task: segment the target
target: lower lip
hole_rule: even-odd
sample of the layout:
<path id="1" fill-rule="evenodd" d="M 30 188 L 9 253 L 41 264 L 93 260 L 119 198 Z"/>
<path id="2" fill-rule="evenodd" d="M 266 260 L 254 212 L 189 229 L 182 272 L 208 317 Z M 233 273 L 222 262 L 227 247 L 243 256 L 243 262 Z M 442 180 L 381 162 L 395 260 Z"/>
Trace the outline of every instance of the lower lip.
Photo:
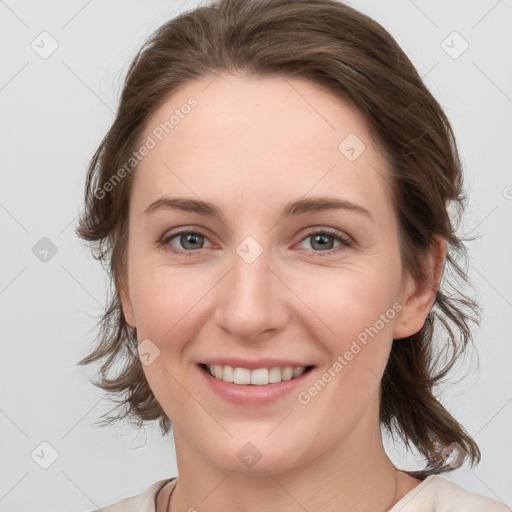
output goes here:
<path id="1" fill-rule="evenodd" d="M 213 376 L 202 367 L 198 365 L 198 370 L 203 376 L 206 382 L 215 393 L 224 399 L 238 405 L 246 405 L 255 406 L 269 404 L 284 398 L 304 385 L 304 381 L 310 374 L 314 368 L 304 373 L 300 376 L 289 380 L 267 385 L 242 385 L 226 382 Z"/>

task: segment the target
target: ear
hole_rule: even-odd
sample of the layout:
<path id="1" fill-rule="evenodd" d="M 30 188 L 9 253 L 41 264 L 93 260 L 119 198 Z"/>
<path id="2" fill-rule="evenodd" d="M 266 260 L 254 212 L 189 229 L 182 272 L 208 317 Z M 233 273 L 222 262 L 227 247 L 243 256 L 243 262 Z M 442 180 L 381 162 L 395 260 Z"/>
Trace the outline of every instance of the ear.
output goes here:
<path id="1" fill-rule="evenodd" d="M 135 317 L 129 291 L 127 280 L 125 277 L 122 277 L 118 288 L 119 294 L 124 317 L 129 326 L 136 329 Z"/>
<path id="2" fill-rule="evenodd" d="M 401 303 L 402 309 L 396 317 L 393 333 L 393 338 L 398 339 L 410 336 L 418 332 L 423 326 L 427 317 L 433 306 L 442 276 L 446 255 L 446 241 L 441 238 L 437 238 L 432 244 L 424 260 L 425 278 L 420 281 L 416 281 L 409 275 L 406 277 L 402 291 Z"/>

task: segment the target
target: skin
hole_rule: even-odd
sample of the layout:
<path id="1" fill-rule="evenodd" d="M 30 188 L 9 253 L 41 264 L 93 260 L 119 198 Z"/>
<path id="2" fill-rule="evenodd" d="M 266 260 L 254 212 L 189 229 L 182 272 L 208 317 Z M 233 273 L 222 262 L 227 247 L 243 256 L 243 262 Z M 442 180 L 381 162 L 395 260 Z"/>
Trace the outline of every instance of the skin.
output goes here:
<path id="1" fill-rule="evenodd" d="M 421 482 L 396 469 L 383 450 L 379 421 L 380 382 L 394 338 L 403 338 L 420 330 L 434 301 L 434 291 L 441 278 L 445 247 L 440 241 L 424 259 L 429 279 L 417 283 L 403 269 L 399 252 L 398 226 L 386 177 L 387 167 L 370 136 L 366 122 L 359 112 L 320 86 L 305 79 L 223 75 L 188 82 L 162 105 L 148 121 L 145 137 L 193 95 L 199 103 L 141 162 L 135 172 L 129 212 L 128 265 L 121 295 L 126 321 L 137 330 L 139 342 L 148 338 L 161 352 L 144 370 L 154 394 L 173 424 L 179 477 L 172 499 L 172 510 L 245 511 L 279 510 L 285 512 L 312 510 L 345 512 L 386 510 Z M 237 356 L 250 359 L 269 357 L 298 359 L 316 365 L 299 391 L 307 390 L 349 347 L 365 327 L 371 326 L 396 303 L 402 308 L 335 377 L 306 406 L 298 402 L 296 392 L 272 405 L 244 408 L 225 401 L 206 386 L 196 364 L 207 357 Z M 288 201 L 315 196 L 346 199 L 367 209 L 372 217 L 350 210 L 321 211 L 282 219 L 279 212 Z M 147 206 L 164 195 L 210 201 L 222 210 L 223 219 L 163 208 L 146 213 Z M 324 255 L 312 235 L 330 227 L 354 242 L 349 247 L 327 237 L 334 254 Z M 337 147 L 350 134 L 355 134 L 367 147 L 355 161 L 349 161 Z M 247 263 L 235 250 L 248 235 L 254 238 L 264 251 L 253 263 Z M 179 235 L 161 246 L 157 242 L 182 226 L 202 235 L 193 246 L 181 245 Z M 254 444 L 263 456 L 251 469 L 242 464 L 236 454 L 248 441 Z M 158 510 L 165 510 L 169 488 L 158 496 Z M 191 258 L 171 252 L 170 248 L 196 253 Z"/>

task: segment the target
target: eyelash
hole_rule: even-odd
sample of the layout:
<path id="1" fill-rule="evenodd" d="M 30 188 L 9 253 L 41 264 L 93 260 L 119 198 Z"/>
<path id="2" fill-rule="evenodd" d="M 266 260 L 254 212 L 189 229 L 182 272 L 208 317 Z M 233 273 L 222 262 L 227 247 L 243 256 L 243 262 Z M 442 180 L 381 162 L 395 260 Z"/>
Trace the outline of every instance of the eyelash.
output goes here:
<path id="1" fill-rule="evenodd" d="M 323 251 L 307 250 L 308 255 L 315 257 L 326 257 L 337 253 L 347 248 L 353 246 L 353 240 L 347 236 L 342 236 L 337 230 L 329 228 L 325 228 L 318 230 L 313 230 L 309 232 L 299 241 L 302 242 L 313 235 L 327 235 L 342 243 L 339 247 Z M 199 235 L 205 238 L 208 238 L 199 231 L 195 231 L 188 229 L 185 229 L 163 236 L 157 243 L 159 247 L 165 246 L 172 252 L 181 256 L 188 257 L 196 257 L 201 249 L 190 251 L 185 251 L 177 249 L 170 244 L 170 241 L 182 234 L 190 234 Z"/>

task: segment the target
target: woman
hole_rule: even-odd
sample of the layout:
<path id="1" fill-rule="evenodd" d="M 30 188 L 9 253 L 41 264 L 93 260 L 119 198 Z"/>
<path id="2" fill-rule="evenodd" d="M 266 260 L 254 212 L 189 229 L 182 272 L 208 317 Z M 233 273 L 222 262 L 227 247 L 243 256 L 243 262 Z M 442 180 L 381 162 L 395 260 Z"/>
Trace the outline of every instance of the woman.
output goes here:
<path id="1" fill-rule="evenodd" d="M 454 510 L 505 511 L 505 505 L 465 490 L 439 475 L 481 458 L 477 444 L 434 396 L 433 389 L 472 340 L 468 325 L 475 305 L 468 297 L 448 295 L 442 275 L 454 270 L 466 278 L 453 256 L 464 249 L 447 210 L 463 204 L 461 166 L 449 121 L 398 44 L 378 23 L 335 0 L 223 0 L 182 15 L 162 26 L 141 50 L 130 67 L 114 124 L 93 157 L 88 174 L 86 204 L 78 232 L 110 266 L 116 289 L 103 320 L 99 346 L 81 364 L 104 359 L 99 386 L 113 394 L 123 394 L 124 416 L 136 422 L 159 420 L 163 434 L 173 428 L 179 477 L 157 482 L 143 493 L 102 509 L 108 511 L 277 510 L 431 512 Z M 422 471 L 403 471 L 395 467 L 383 450 L 381 425 L 413 444 L 428 463 Z M 451 355 L 437 367 L 435 361 L 441 346 L 451 347 Z M 107 376 L 114 362 L 128 360 L 118 376 Z"/>

